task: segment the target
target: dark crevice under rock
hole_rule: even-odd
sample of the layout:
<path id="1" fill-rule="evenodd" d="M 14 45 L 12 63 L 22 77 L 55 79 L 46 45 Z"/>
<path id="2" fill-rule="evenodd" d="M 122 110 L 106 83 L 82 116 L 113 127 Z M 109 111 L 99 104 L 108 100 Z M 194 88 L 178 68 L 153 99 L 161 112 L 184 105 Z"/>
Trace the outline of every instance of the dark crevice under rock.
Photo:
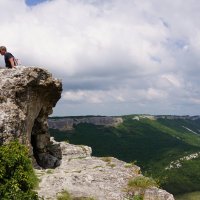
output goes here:
<path id="1" fill-rule="evenodd" d="M 54 143 L 50 141 L 50 137 L 48 133 L 48 126 L 44 124 L 42 119 L 40 119 L 40 116 L 43 117 L 43 113 L 41 111 L 37 119 L 35 120 L 34 125 L 32 129 L 31 138 L 31 143 L 33 150 L 33 154 L 36 160 L 38 165 L 44 168 L 54 168 L 60 165 L 60 160 L 62 159 L 62 155 L 60 147 L 58 144 L 52 144 Z"/>

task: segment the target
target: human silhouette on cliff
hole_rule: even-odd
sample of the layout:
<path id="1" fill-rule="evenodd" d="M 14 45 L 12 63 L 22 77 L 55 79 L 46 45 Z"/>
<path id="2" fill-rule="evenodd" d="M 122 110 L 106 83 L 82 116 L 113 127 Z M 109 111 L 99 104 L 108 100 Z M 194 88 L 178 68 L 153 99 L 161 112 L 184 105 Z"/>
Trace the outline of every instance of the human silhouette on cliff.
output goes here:
<path id="1" fill-rule="evenodd" d="M 15 58 L 11 53 L 7 52 L 7 48 L 4 46 L 0 46 L 0 53 L 3 57 L 4 55 L 5 63 L 6 67 L 10 69 L 15 68 L 16 68 L 17 64 L 17 60 Z"/>

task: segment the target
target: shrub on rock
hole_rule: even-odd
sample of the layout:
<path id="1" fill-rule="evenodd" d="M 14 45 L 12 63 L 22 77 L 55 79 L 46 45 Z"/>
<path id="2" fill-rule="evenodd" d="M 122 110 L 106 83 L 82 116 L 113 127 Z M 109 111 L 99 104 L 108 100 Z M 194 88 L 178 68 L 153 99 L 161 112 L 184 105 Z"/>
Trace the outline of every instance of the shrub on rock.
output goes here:
<path id="1" fill-rule="evenodd" d="M 33 169 L 32 165 L 31 160 L 29 157 L 29 155 L 27 147 L 23 145 L 16 141 L 13 141 L 8 144 L 0 146 L 0 196 L 2 200 L 9 200 L 11 199 L 16 200 L 20 199 L 21 200 L 38 200 L 38 198 L 37 193 L 33 191 L 33 189 L 37 184 L 38 181 Z"/>

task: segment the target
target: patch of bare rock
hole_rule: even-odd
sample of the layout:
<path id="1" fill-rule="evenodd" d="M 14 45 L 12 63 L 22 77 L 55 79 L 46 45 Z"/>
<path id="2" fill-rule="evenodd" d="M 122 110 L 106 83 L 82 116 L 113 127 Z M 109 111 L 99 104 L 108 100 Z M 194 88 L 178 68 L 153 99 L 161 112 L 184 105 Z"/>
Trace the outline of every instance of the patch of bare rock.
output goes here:
<path id="1" fill-rule="evenodd" d="M 141 176 L 139 167 L 135 165 L 131 165 L 131 166 L 124 162 L 112 157 L 99 158 L 91 156 L 92 151 L 90 147 L 79 145 L 75 145 L 64 142 L 61 142 L 60 144 L 62 152 L 62 162 L 60 166 L 54 169 L 49 170 L 47 169 L 35 170 L 40 179 L 39 189 L 38 190 L 39 196 L 45 199 L 53 200 L 57 199 L 57 195 L 63 191 L 67 191 L 71 194 L 76 197 L 91 197 L 97 200 L 123 200 L 128 199 L 126 190 L 127 186 L 129 180 L 136 177 Z M 174 200 L 173 195 L 170 194 L 163 190 L 154 187 L 145 190 L 144 196 L 144 200 Z"/>

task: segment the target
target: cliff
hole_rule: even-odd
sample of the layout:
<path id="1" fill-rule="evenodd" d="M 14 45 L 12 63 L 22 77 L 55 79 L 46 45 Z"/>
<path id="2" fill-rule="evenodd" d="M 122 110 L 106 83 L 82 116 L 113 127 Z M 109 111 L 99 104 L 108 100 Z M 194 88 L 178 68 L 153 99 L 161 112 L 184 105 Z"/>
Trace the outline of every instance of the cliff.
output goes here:
<path id="1" fill-rule="evenodd" d="M 0 72 L 0 144 L 8 143 L 8 142 L 17 138 L 29 147 L 31 153 L 35 158 L 40 166 L 45 168 L 58 166 L 61 159 L 61 152 L 59 146 L 52 143 L 49 136 L 47 118 L 52 113 L 52 109 L 60 98 L 61 97 L 62 87 L 61 82 L 55 79 L 45 70 L 39 68 L 29 67 L 21 67 L 16 69 L 1 69 Z"/>
<path id="2" fill-rule="evenodd" d="M 52 118 L 48 119 L 49 128 L 56 129 L 58 129 L 62 131 L 71 130 L 73 130 L 76 125 L 83 123 L 98 125 L 109 126 L 113 126 L 113 127 L 118 125 L 122 123 L 123 123 L 123 121 L 122 117 L 114 117 L 104 116 L 106 117 L 98 116 L 94 116 L 90 117 L 75 117 L 71 118 L 67 117 L 57 118 Z"/>
<path id="3" fill-rule="evenodd" d="M 120 200 L 127 199 L 127 190 L 128 181 L 142 175 L 140 173 L 139 167 L 124 162 L 114 158 L 99 158 L 91 156 L 92 151 L 90 147 L 84 146 L 78 146 L 70 144 L 64 142 L 60 143 L 51 140 L 48 131 L 48 125 L 47 121 L 48 115 L 52 113 L 52 109 L 60 98 L 62 90 L 62 85 L 60 81 L 53 78 L 50 73 L 43 69 L 31 67 L 22 67 L 15 69 L 0 69 L 0 145 L 7 143 L 17 138 L 22 143 L 27 145 L 33 158 L 43 169 L 36 170 L 38 176 L 41 180 L 39 184 L 38 192 L 39 196 L 45 199 L 56 199 L 58 194 L 63 191 L 69 191 L 74 197 L 93 197 L 99 200 Z M 149 187 L 142 190 L 142 194 L 145 200 L 174 200 L 173 196 L 165 191 L 154 187 Z M 132 195 L 141 193 L 140 189 L 132 191 Z M 44 169 L 46 168 L 54 168 L 52 169 Z"/>

